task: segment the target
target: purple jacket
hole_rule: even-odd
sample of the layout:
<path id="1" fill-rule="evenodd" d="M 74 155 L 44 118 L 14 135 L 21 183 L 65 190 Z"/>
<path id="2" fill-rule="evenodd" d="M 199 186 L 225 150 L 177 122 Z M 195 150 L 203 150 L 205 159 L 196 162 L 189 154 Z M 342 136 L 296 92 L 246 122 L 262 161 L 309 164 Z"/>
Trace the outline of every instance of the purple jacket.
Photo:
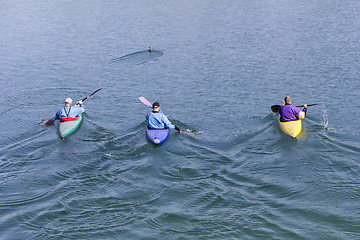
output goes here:
<path id="1" fill-rule="evenodd" d="M 298 120 L 299 119 L 299 115 L 301 111 L 298 107 L 291 105 L 284 105 L 279 108 L 280 120 L 282 122 Z M 306 114 L 306 110 L 305 107 L 302 111 Z"/>

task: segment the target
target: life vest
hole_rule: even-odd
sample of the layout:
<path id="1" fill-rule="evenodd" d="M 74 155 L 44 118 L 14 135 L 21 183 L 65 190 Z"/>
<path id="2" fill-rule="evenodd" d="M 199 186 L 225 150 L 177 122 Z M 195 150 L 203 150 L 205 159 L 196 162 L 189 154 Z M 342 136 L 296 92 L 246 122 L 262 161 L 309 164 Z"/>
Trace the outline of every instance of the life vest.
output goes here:
<path id="1" fill-rule="evenodd" d="M 64 111 L 66 115 L 66 117 L 62 117 L 60 118 L 60 122 L 64 122 L 73 121 L 77 119 L 78 119 L 79 116 L 73 117 L 69 117 L 69 116 L 71 109 L 71 105 L 68 112 L 66 112 L 66 108 L 64 106 Z"/>
<path id="2" fill-rule="evenodd" d="M 77 120 L 79 116 L 75 116 L 77 117 L 64 117 L 60 118 L 60 122 L 66 122 L 70 121 Z"/>

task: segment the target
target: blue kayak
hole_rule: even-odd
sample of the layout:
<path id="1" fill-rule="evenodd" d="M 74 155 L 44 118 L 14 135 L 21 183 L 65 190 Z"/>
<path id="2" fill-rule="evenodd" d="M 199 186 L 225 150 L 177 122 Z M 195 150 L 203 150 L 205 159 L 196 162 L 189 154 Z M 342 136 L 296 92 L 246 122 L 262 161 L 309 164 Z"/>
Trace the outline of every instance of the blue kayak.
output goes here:
<path id="1" fill-rule="evenodd" d="M 170 130 L 168 129 L 150 129 L 147 127 L 146 131 L 146 135 L 149 141 L 155 144 L 160 144 L 164 142 L 167 138 L 169 135 Z"/>
<path id="2" fill-rule="evenodd" d="M 166 128 L 167 129 L 149 129 L 147 125 L 146 131 L 146 135 L 149 141 L 157 145 L 162 143 L 166 140 L 169 135 L 170 130 Z M 164 113 L 162 112 L 164 111 L 160 110 L 161 113 Z"/>

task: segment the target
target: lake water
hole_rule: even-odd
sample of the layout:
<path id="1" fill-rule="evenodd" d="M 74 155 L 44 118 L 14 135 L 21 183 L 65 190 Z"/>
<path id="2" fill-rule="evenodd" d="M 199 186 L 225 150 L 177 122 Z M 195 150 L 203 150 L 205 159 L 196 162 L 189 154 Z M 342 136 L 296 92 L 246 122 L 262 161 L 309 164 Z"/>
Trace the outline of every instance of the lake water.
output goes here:
<path id="1" fill-rule="evenodd" d="M 256 239 L 360 239 L 360 130 L 359 126 L 360 72 L 360 1 L 343 1 L 253 0 L 227 1 L 199 0 L 159 1 L 55 1 L 13 0 L 0 2 L 0 92 L 2 103 L 0 107 L 0 239 Z M 101 86 L 102 90 L 84 102 L 86 110 L 81 128 L 65 140 L 60 140 L 56 126 L 42 127 L 38 122 L 53 117 L 67 96 L 79 101 Z M 193 135 L 180 134 L 173 131 L 162 146 L 154 146 L 145 139 L 145 116 L 151 109 L 139 101 L 140 96 L 160 102 L 162 109 L 172 122 Z M 285 95 L 291 95 L 294 105 L 318 103 L 322 105 L 310 107 L 300 136 L 295 140 L 282 133 L 269 106 L 281 103 Z M 147 52 L 150 45 L 154 52 Z"/>

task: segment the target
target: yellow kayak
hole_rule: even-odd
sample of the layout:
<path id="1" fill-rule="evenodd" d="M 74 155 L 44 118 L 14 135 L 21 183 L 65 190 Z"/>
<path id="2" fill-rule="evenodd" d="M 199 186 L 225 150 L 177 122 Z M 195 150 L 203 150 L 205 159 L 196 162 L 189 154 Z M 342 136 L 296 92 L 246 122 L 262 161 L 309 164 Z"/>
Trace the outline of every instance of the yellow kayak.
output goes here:
<path id="1" fill-rule="evenodd" d="M 285 122 L 280 122 L 280 117 L 279 115 L 278 121 L 281 129 L 285 134 L 289 135 L 294 138 L 295 138 L 301 133 L 302 129 L 302 123 L 300 119 L 298 120 L 291 121 Z"/>

